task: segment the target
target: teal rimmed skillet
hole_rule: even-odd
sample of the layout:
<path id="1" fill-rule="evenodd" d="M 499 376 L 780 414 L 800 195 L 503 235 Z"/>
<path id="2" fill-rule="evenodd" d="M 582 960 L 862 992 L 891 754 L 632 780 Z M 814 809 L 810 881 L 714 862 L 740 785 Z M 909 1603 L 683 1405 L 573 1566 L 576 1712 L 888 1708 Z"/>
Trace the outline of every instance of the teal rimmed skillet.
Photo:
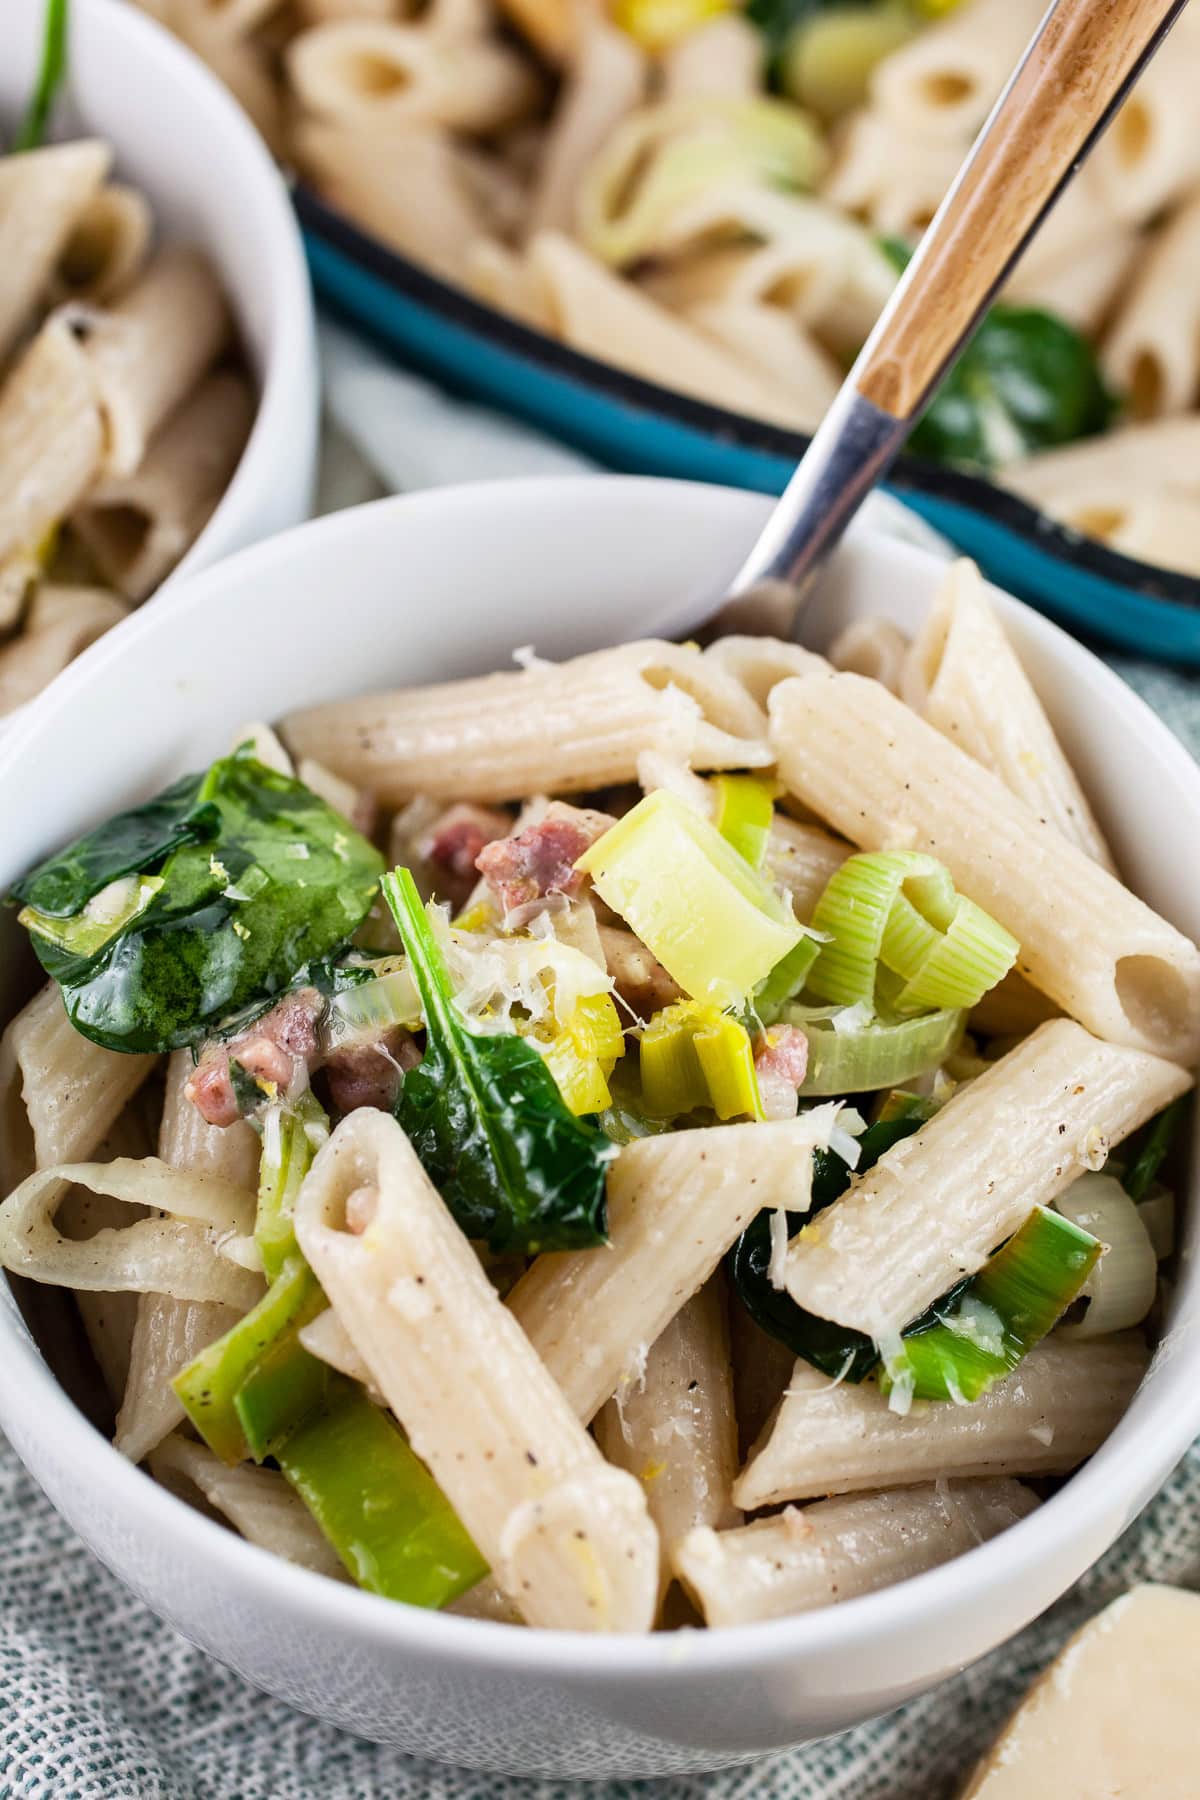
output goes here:
<path id="1" fill-rule="evenodd" d="M 552 339 L 440 280 L 371 237 L 301 186 L 294 196 L 315 285 L 322 298 L 408 363 L 462 392 L 536 424 L 616 470 L 706 481 L 779 494 L 808 443 L 803 435 L 715 407 L 637 377 Z M 888 488 L 980 565 L 992 580 L 1083 635 L 1100 638 L 1135 653 L 1200 669 L 1200 580 L 1124 556 L 1054 522 L 1023 500 L 977 476 L 908 456 L 893 469 Z"/>

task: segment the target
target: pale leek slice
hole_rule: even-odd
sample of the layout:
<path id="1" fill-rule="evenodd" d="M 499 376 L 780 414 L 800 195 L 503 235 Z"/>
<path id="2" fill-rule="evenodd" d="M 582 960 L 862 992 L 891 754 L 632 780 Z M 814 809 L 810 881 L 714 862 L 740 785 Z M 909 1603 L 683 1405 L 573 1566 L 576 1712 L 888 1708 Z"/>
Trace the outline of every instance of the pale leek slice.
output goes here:
<path id="1" fill-rule="evenodd" d="M 714 819 L 720 833 L 754 869 L 761 869 L 765 861 L 774 813 L 774 803 L 778 788 L 776 783 L 765 778 L 744 774 L 720 774 L 713 779 L 712 786 L 716 801 Z"/>
<path id="2" fill-rule="evenodd" d="M 801 1098 L 862 1093 L 899 1086 L 940 1066 L 961 1041 L 967 1017 L 964 1009 L 943 1009 L 917 1017 L 890 1022 L 867 1017 L 860 1023 L 845 1019 L 848 1008 L 816 1009 L 791 1005 L 785 1007 L 781 1017 L 804 1030 L 809 1046 L 807 1074 L 799 1091 Z"/>
<path id="3" fill-rule="evenodd" d="M 721 1120 L 747 1116 L 757 1120 L 764 1117 L 749 1034 L 739 1022 L 712 1005 L 692 1001 L 673 1004 L 656 1014 L 642 1037 L 640 1056 L 642 1103 L 650 1117 L 675 1118 L 699 1108 L 711 1108 Z"/>
<path id="4" fill-rule="evenodd" d="M 547 1037 L 535 1031 L 529 1038 L 544 1058 L 569 1109 L 578 1116 L 604 1111 L 613 1103 L 608 1081 L 625 1045 L 619 1016 L 612 998 L 606 992 L 579 998 L 566 1020 Z"/>
<path id="5" fill-rule="evenodd" d="M 599 897 L 621 916 L 687 995 L 722 1008 L 739 1006 L 806 934 L 787 905 L 725 840 L 713 824 L 697 815 L 667 790 L 651 792 L 588 849 L 575 866 L 590 875 Z"/>
<path id="6" fill-rule="evenodd" d="M 919 852 L 879 852 L 854 855 L 835 871 L 814 909 L 812 927 L 827 937 L 807 981 L 816 996 L 843 1005 L 876 1005 L 881 997 L 900 1015 L 972 1007 L 1014 966 L 1019 948 L 1016 939 L 977 905 L 956 892 L 947 870 L 935 859 Z"/>
<path id="7" fill-rule="evenodd" d="M 1158 1257 L 1142 1212 L 1115 1176 L 1097 1172 L 1083 1172 L 1055 1201 L 1056 1210 L 1105 1245 L 1104 1255 L 1078 1296 L 1088 1304 L 1082 1319 L 1061 1326 L 1062 1334 L 1083 1340 L 1124 1330 L 1142 1322 L 1153 1304 L 1158 1284 Z"/>
<path id="8" fill-rule="evenodd" d="M 1103 1252 L 1097 1239 L 1056 1212 L 1038 1207 L 965 1287 L 944 1312 L 939 1301 L 940 1323 L 903 1337 L 887 1359 L 880 1386 L 911 1398 L 972 1402 L 1016 1368 L 1025 1355 L 1046 1335 L 1082 1290 Z"/>

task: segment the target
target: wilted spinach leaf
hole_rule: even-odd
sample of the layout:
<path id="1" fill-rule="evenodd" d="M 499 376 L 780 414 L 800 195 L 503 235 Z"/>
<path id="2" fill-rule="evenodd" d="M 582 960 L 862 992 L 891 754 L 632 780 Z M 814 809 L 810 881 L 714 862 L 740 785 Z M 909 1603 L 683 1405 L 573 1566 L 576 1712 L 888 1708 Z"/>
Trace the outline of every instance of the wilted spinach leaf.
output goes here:
<path id="1" fill-rule="evenodd" d="M 1105 384 L 1094 349 L 1074 328 L 1048 310 L 997 303 L 987 314 L 907 441 L 910 451 L 934 460 L 987 470 L 1014 459 L 1106 430 L 1118 409 L 1118 400 Z M 882 246 L 899 269 L 905 267 L 911 251 L 897 240 L 887 239 Z"/>
<path id="2" fill-rule="evenodd" d="M 425 1018 L 427 1041 L 422 1063 L 406 1075 L 396 1108 L 397 1117 L 426 1170 L 465 1233 L 499 1251 L 535 1252 L 589 1247 L 606 1242 L 605 1174 L 614 1151 L 606 1138 L 570 1113 L 544 1060 L 528 1041 L 513 1033 L 479 1035 L 469 1031 L 454 1008 L 448 973 L 410 872 L 402 868 L 384 877 L 383 891 L 403 939 Z"/>
<path id="3" fill-rule="evenodd" d="M 13 890 L 40 961 L 61 988 L 68 1015 L 80 1033 L 114 1051 L 162 1052 L 215 1035 L 230 1017 L 285 991 L 303 966 L 342 947 L 370 908 L 383 865 L 378 853 L 348 822 L 302 784 L 261 765 L 244 745 L 201 775 L 186 777 L 146 806 L 117 816 L 36 869 Z"/>

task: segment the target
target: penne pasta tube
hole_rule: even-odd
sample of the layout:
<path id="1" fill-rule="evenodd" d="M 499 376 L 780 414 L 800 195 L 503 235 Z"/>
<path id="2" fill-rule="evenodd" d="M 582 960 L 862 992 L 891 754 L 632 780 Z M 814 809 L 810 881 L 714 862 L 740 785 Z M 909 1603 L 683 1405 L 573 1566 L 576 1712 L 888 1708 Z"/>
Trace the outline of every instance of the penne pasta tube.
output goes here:
<path id="1" fill-rule="evenodd" d="M 538 82 L 525 61 L 497 41 L 486 38 L 448 39 L 423 27 L 364 19 L 350 19 L 305 30 L 289 44 L 285 58 L 289 80 L 300 105 L 311 113 L 349 126 L 425 124 L 473 132 L 494 131 L 530 111 L 538 99 Z"/>
<path id="2" fill-rule="evenodd" d="M 648 1350 L 641 1379 L 608 1401 L 596 1418 L 595 1437 L 608 1461 L 638 1477 L 645 1489 L 650 1515 L 658 1530 L 664 1558 L 660 1576 L 660 1600 L 672 1578 L 671 1559 L 675 1545 L 696 1525 L 724 1528 L 740 1524 L 741 1516 L 730 1497 L 738 1456 L 728 1329 L 719 1278 L 714 1277 L 686 1303 Z"/>
<path id="3" fill-rule="evenodd" d="M 539 53 L 552 67 L 569 63 L 574 51 L 577 35 L 577 15 L 569 0 L 500 0 L 501 8 L 521 34 L 529 40 Z"/>
<path id="4" fill-rule="evenodd" d="M 1188 1071 L 1140 1051 L 1100 1042 L 1070 1020 L 1049 1021 L 956 1093 L 917 1133 L 896 1145 L 788 1245 L 785 1278 L 788 1292 L 806 1310 L 866 1332 L 880 1342 L 913 1320 L 962 1276 L 975 1272 L 1037 1205 L 1048 1205 L 1083 1169 L 1099 1167 L 1112 1146 L 1193 1085 Z"/>
<path id="5" fill-rule="evenodd" d="M 976 564 L 961 558 L 947 572 L 904 666 L 901 693 L 906 702 L 955 745 L 991 771 L 1039 817 L 1114 875 L 1113 859 L 1083 791 L 1063 751 L 1035 691 L 990 604 Z"/>
<path id="6" fill-rule="evenodd" d="M 1 365 L 28 321 L 52 277 L 54 268 L 76 225 L 103 183 L 113 159 L 110 146 L 92 138 L 0 158 L 0 338 Z"/>
<path id="7" fill-rule="evenodd" d="M 592 356 L 609 360 L 645 380 L 660 383 L 668 370 L 671 387 L 742 414 L 803 429 L 799 410 L 790 396 L 781 396 L 764 377 L 613 273 L 577 245 L 558 233 L 542 232 L 531 243 L 528 254 L 553 331 L 570 345 Z"/>
<path id="8" fill-rule="evenodd" d="M 130 1293 L 106 1293 L 95 1291 L 76 1293 L 73 1298 L 103 1382 L 114 1408 L 119 1406 L 127 1383 L 138 1297 Z M 56 1214 L 59 1228 L 64 1237 L 83 1242 L 97 1228 L 127 1224 L 129 1213 L 120 1203 L 75 1187 L 67 1189 Z"/>
<path id="9" fill-rule="evenodd" d="M 16 563 L 30 573 L 40 570 L 38 561 L 49 533 L 77 504 L 99 471 L 104 451 L 104 428 L 89 357 L 64 315 L 56 313 L 42 327 L 0 388 L 0 586 L 6 565 Z"/>
<path id="10" fill-rule="evenodd" d="M 851 116 L 839 135 L 834 164 L 820 191 L 826 204 L 863 217 L 877 233 L 905 238 L 918 237 L 931 220 L 963 160 L 967 139 L 924 137 L 911 132 L 881 110 L 869 107 Z"/>
<path id="11" fill-rule="evenodd" d="M 662 96 L 667 100 L 711 97 L 740 99 L 756 97 L 764 88 L 764 40 L 761 32 L 738 12 L 722 13 L 691 30 L 666 48 L 660 59 Z"/>
<path id="12" fill-rule="evenodd" d="M 342 1564 L 305 1506 L 278 1471 L 244 1465 L 230 1467 L 222 1463 L 207 1447 L 173 1434 L 155 1449 L 150 1458 L 151 1473 L 172 1491 L 193 1490 L 230 1522 L 245 1539 L 296 1564 L 338 1580 L 346 1579 Z"/>
<path id="13" fill-rule="evenodd" d="M 1195 90 L 1200 74 L 1200 28 L 1195 15 L 1185 11 L 1174 28 L 1166 55 L 1152 59 L 1133 91 L 1097 145 L 1094 159 L 1094 177 L 1111 216 L 1118 221 L 1142 223 L 1189 191 L 1200 179 L 1200 139 L 1192 126 Z"/>
<path id="14" fill-rule="evenodd" d="M 148 201 L 139 190 L 117 183 L 109 183 L 96 190 L 78 216 L 54 263 L 47 286 L 47 297 L 52 305 L 71 300 L 106 302 L 126 289 L 144 262 L 153 232 L 153 219 Z"/>
<path id="15" fill-rule="evenodd" d="M 947 866 L 958 888 L 1000 921 L 1021 943 L 1017 968 L 1037 987 L 1098 1035 L 1189 1064 L 1200 1054 L 1200 950 L 1010 793 L 999 780 L 875 683 L 854 675 L 809 676 L 783 684 L 771 695 L 770 712 L 780 776 L 788 788 L 862 848 L 898 847 L 929 852 Z"/>
<path id="16" fill-rule="evenodd" d="M 999 1479 L 935 1484 L 823 1501 L 721 1533 L 700 1527 L 685 1539 L 677 1558 L 679 1573 L 710 1626 L 737 1625 L 809 1611 L 886 1587 L 953 1560 L 1017 1522 L 1037 1507 L 1037 1498 L 1017 1481 Z"/>
<path id="17" fill-rule="evenodd" d="M 1045 12 L 1043 0 L 973 0 L 881 60 L 872 73 L 869 88 L 871 100 L 906 135 L 952 142 L 960 156 L 989 113 Z"/>
<path id="18" fill-rule="evenodd" d="M 535 330 L 552 332 L 552 321 L 548 301 L 539 279 L 525 258 L 493 238 L 479 236 L 467 245 L 464 256 L 463 280 L 470 292 L 489 305 L 509 314 Z"/>
<path id="19" fill-rule="evenodd" d="M 1097 335 L 1104 327 L 1144 247 L 1142 234 L 1132 228 L 1114 229 L 1108 216 L 1100 219 L 1095 236 L 1052 257 L 1023 258 L 1004 289 L 1003 298 L 1008 303 L 1037 307 L 1050 311 L 1088 337 Z"/>
<path id="20" fill-rule="evenodd" d="M 828 672 L 830 667 L 825 658 L 795 643 L 771 636 L 730 634 L 716 639 L 704 651 L 706 663 L 742 685 L 756 706 L 766 711 L 770 697 L 776 686 L 792 677 Z"/>
<path id="21" fill-rule="evenodd" d="M 600 150 L 614 127 L 644 100 L 649 74 L 647 60 L 629 35 L 598 15 L 588 15 L 580 27 L 575 55 L 547 135 L 530 204 L 526 230 L 530 236 L 547 229 L 570 231 L 574 223 L 576 199 L 584 171 Z"/>
<path id="22" fill-rule="evenodd" d="M 647 1352 L 680 1309 L 712 1275 L 723 1254 L 763 1207 L 803 1212 L 809 1205 L 813 1148 L 828 1146 L 841 1106 L 834 1103 L 809 1110 L 795 1119 L 710 1129 L 691 1129 L 634 1141 L 623 1148 L 608 1173 L 609 1249 L 539 1255 L 508 1296 L 509 1307 L 576 1414 L 586 1423 L 614 1393 L 623 1400 L 640 1381 Z"/>
<path id="23" fill-rule="evenodd" d="M 1140 419 L 1185 412 L 1200 402 L 1200 298 L 1195 291 L 1195 272 L 1200 266 L 1200 198 L 1199 194 L 1182 206 L 1151 241 L 1103 345 L 1100 361 L 1113 386 L 1127 395 L 1132 416 Z"/>
<path id="24" fill-rule="evenodd" d="M 875 679 L 894 694 L 901 694 L 903 669 L 910 647 L 908 638 L 892 621 L 879 617 L 855 621 L 843 628 L 830 648 L 829 659 L 835 668 Z"/>
<path id="25" fill-rule="evenodd" d="M 107 311 L 72 307 L 66 316 L 81 335 L 107 430 L 104 471 L 109 476 L 127 475 L 139 466 L 155 433 L 229 343 L 233 321 L 216 277 L 206 259 L 192 250 L 167 249 L 158 254 L 135 284 Z"/>
<path id="26" fill-rule="evenodd" d="M 301 1328 L 298 1335 L 305 1349 L 339 1372 L 363 1385 L 382 1402 L 382 1397 L 374 1386 L 369 1369 L 360 1355 L 333 1308 L 329 1306 Z"/>
<path id="27" fill-rule="evenodd" d="M 371 789 L 385 806 L 398 807 L 418 795 L 491 801 L 542 791 L 568 793 L 636 779 L 638 755 L 655 748 L 685 757 L 698 769 L 764 766 L 772 757 L 763 739 L 763 714 L 738 683 L 692 648 L 649 639 L 555 664 L 324 705 L 289 715 L 282 733 L 296 759 L 310 755 L 356 786 Z"/>
<path id="28" fill-rule="evenodd" d="M 184 1419 L 184 1409 L 171 1384 L 180 1371 L 235 1324 L 240 1316 L 238 1309 L 221 1301 L 180 1299 L 162 1293 L 144 1292 L 137 1297 L 126 1383 L 121 1388 L 121 1408 L 117 1416 L 114 1444 L 132 1463 L 142 1462 Z"/>
<path id="29" fill-rule="evenodd" d="M 108 1163 L 59 1164 L 31 1175 L 0 1204 L 0 1265 L 29 1279 L 86 1291 L 162 1293 L 186 1300 L 222 1301 L 244 1313 L 262 1295 L 262 1277 L 231 1258 L 253 1223 L 253 1198 L 220 1179 L 173 1170 L 157 1159 L 118 1158 Z M 54 1215 L 66 1183 L 151 1211 L 122 1229 L 103 1229 L 81 1243 L 66 1238 L 55 1228 Z"/>
<path id="30" fill-rule="evenodd" d="M 75 1031 L 66 1014 L 57 984 L 49 981 L 10 1023 L 0 1039 L 0 1192 L 7 1194 L 35 1170 L 90 1157 L 153 1069 L 156 1057 L 120 1054 L 97 1046 Z"/>
<path id="31" fill-rule="evenodd" d="M 80 653 L 128 613 L 124 600 L 102 588 L 47 585 L 35 589 L 20 636 L 0 647 L 0 717 L 31 700 Z"/>
<path id="32" fill-rule="evenodd" d="M 414 257 L 435 273 L 453 281 L 466 281 L 471 248 L 484 231 L 484 223 L 463 162 L 449 135 L 437 127 L 412 125 L 381 130 L 321 119 L 301 120 L 291 141 L 297 162 L 327 200 L 398 252 Z M 403 182 L 391 180 L 386 171 L 398 161 L 406 170 Z"/>
<path id="33" fill-rule="evenodd" d="M 139 467 L 129 475 L 104 477 L 88 494 L 71 519 L 72 529 L 88 550 L 103 576 L 135 603 L 146 598 L 172 570 L 203 530 L 234 474 L 254 421 L 255 401 L 250 383 L 240 374 L 227 372 L 210 375 L 169 419 L 149 445 Z"/>
<path id="34" fill-rule="evenodd" d="M 916 1400 L 904 1417 L 891 1411 L 876 1382 L 835 1384 L 800 1360 L 777 1412 L 733 1487 L 736 1502 L 748 1511 L 790 1500 L 926 1482 L 933 1477 L 1035 1476 L 1067 1473 L 1099 1447 L 1126 1410 L 1148 1366 L 1149 1353 L 1139 1336 L 1131 1335 L 1085 1343 L 1060 1342 L 1053 1334 L 1030 1352 L 1015 1372 L 969 1406 Z"/>
<path id="35" fill-rule="evenodd" d="M 814 431 L 841 385 L 841 373 L 831 355 L 779 308 L 753 299 L 702 303 L 687 312 L 688 321 L 767 379 L 774 378 L 789 397 L 805 430 Z"/>
<path id="36" fill-rule="evenodd" d="M 145 1293 L 138 1298 L 128 1374 L 113 1442 L 134 1463 L 142 1461 L 184 1418 L 184 1409 L 170 1384 L 181 1370 L 236 1322 L 238 1313 L 221 1302 L 178 1299 L 163 1293 Z M 185 1095 L 193 1064 L 190 1051 L 181 1048 L 169 1057 L 157 1149 L 161 1162 L 181 1171 L 214 1176 L 245 1191 L 248 1201 L 258 1184 L 259 1140 L 249 1124 L 241 1120 L 224 1129 L 209 1125 Z"/>
<path id="37" fill-rule="evenodd" d="M 832 837 L 819 827 L 798 823 L 777 812 L 771 827 L 766 854 L 766 869 L 775 883 L 787 890 L 797 917 L 807 923 L 830 878 L 852 852 L 849 845 Z"/>
<path id="38" fill-rule="evenodd" d="M 608 1464 L 561 1396 L 425 1174 L 397 1122 L 364 1108 L 346 1117 L 319 1153 L 298 1197 L 296 1227 L 299 1243 L 379 1388 L 509 1596 L 530 1624 L 569 1629 L 645 1631 L 651 1625 L 657 1589 L 658 1540 L 637 1481 Z"/>

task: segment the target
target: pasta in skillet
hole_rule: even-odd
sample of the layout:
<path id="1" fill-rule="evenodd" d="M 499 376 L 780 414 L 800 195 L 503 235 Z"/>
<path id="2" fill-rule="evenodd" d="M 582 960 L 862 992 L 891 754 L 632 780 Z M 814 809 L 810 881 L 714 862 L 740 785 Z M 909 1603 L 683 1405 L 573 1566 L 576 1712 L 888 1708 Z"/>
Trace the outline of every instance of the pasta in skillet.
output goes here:
<path id="1" fill-rule="evenodd" d="M 154 591 L 199 536 L 237 467 L 252 424 L 256 399 L 238 350 L 230 311 L 211 267 L 198 253 L 183 247 L 154 247 L 151 213 L 143 194 L 113 179 L 113 151 L 100 140 L 81 140 L 0 154 L 0 717 L 28 701 L 79 653 Z"/>
<path id="2" fill-rule="evenodd" d="M 531 1626 L 627 1633 L 696 1620 L 717 1628 L 838 1603 L 965 1554 L 1039 1504 L 1032 1482 L 1067 1476 L 1113 1429 L 1145 1373 L 1174 1222 L 1169 1160 L 1200 1052 L 1200 950 L 1123 885 L 1082 789 L 972 566 L 951 568 L 916 641 L 868 624 L 834 650 L 857 668 L 877 656 L 886 684 L 774 639 L 722 638 L 707 648 L 650 641 L 436 686 L 330 702 L 245 731 L 229 754 L 53 856 L 16 885 L 22 920 L 48 979 L 0 1040 L 0 1267 L 72 1291 L 111 1394 L 117 1448 L 260 1546 L 398 1601 Z"/>
<path id="3" fill-rule="evenodd" d="M 329 203 L 383 242 L 481 299 L 592 356 L 737 413 L 806 432 L 817 424 L 1045 9 L 1041 0 L 647 0 L 303 0 L 212 6 L 209 0 L 141 0 L 228 79 L 281 156 Z M 987 472 L 1068 525 L 1130 555 L 1200 574 L 1198 250 L 1200 151 L 1190 103 L 1200 69 L 1200 18 L 1187 9 L 1081 176 L 1072 183 L 911 442 L 916 453 Z M 1194 454 L 1174 453 L 1182 432 Z"/>

